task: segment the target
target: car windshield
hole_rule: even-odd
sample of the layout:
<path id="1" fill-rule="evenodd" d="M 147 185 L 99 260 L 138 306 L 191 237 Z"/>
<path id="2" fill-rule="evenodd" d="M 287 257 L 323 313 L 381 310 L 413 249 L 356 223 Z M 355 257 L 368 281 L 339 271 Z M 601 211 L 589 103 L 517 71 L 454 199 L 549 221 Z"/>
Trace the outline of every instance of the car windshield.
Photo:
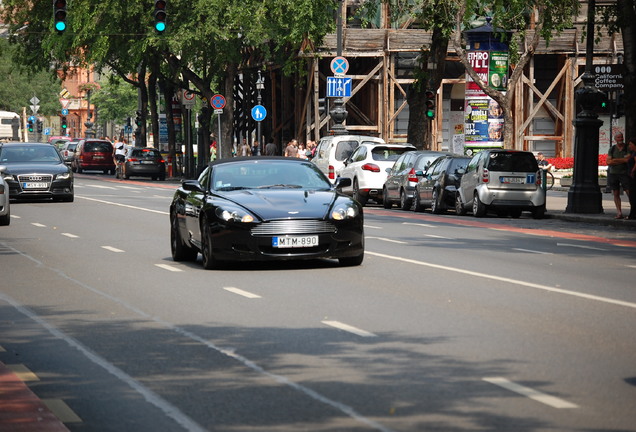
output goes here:
<path id="1" fill-rule="evenodd" d="M 54 146 L 48 145 L 35 145 L 31 146 L 25 145 L 19 145 L 17 146 L 8 146 L 0 147 L 0 164 L 7 163 L 60 163 L 61 161 L 58 151 Z"/>
<path id="2" fill-rule="evenodd" d="M 335 153 L 335 159 L 338 161 L 343 161 L 349 157 L 358 146 L 358 141 L 339 141 L 337 145 Z"/>
<path id="3" fill-rule="evenodd" d="M 331 188 L 331 184 L 320 170 L 311 162 L 301 163 L 265 160 L 266 161 L 248 161 L 237 163 L 221 164 L 213 167 L 212 190 L 219 191 L 225 191 L 247 189 L 310 189 L 314 190 Z"/>
<path id="4" fill-rule="evenodd" d="M 515 152 L 494 152 L 490 154 L 490 160 L 487 167 L 490 171 L 507 172 L 512 172 L 516 171 L 521 172 L 534 172 L 538 170 L 538 166 L 535 158 L 531 153 Z"/>
<path id="5" fill-rule="evenodd" d="M 414 150 L 411 148 L 406 147 L 402 148 L 378 147 L 372 148 L 372 156 L 373 160 L 378 161 L 394 161 L 398 159 L 403 153 Z"/>

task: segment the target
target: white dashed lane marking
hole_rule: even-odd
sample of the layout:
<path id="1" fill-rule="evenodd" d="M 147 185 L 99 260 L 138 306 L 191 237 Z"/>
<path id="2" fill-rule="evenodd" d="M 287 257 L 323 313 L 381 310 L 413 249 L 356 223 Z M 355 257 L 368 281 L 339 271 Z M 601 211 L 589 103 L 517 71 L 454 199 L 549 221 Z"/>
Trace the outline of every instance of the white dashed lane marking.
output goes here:
<path id="1" fill-rule="evenodd" d="M 501 377 L 488 377 L 482 379 L 485 381 L 506 389 L 557 409 L 569 409 L 578 408 L 578 405 L 574 404 L 562 399 L 543 393 L 531 388 L 523 386 Z"/>

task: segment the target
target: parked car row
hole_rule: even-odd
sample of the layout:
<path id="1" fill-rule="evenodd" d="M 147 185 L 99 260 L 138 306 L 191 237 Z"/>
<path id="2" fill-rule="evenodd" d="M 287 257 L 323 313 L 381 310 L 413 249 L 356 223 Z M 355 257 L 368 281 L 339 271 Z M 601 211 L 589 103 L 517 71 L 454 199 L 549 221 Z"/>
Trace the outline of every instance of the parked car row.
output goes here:
<path id="1" fill-rule="evenodd" d="M 470 212 L 477 217 L 481 217 L 491 210 L 501 216 L 519 217 L 523 211 L 530 211 L 533 218 L 542 218 L 545 213 L 545 191 L 541 186 L 541 175 L 534 155 L 530 152 L 500 149 L 487 149 L 472 156 L 456 155 L 448 152 L 420 151 L 410 144 L 388 144 L 379 138 L 354 135 L 324 137 L 318 145 L 316 156 L 312 160 L 333 184 L 339 178 L 347 178 L 349 185 L 342 188 L 342 193 L 351 196 L 364 206 L 370 200 L 383 205 L 387 210 L 397 204 L 401 210 L 422 211 L 429 208 L 436 214 L 453 209 L 459 216 Z"/>

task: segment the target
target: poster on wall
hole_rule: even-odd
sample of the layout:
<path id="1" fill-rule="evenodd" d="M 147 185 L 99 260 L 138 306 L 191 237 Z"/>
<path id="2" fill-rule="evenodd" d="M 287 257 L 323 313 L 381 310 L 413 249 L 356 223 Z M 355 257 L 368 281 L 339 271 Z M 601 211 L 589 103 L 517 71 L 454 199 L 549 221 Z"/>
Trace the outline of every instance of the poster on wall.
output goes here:
<path id="1" fill-rule="evenodd" d="M 464 112 L 465 116 L 464 129 L 466 147 L 503 147 L 503 111 L 497 102 L 487 97 L 478 99 L 466 99 Z"/>

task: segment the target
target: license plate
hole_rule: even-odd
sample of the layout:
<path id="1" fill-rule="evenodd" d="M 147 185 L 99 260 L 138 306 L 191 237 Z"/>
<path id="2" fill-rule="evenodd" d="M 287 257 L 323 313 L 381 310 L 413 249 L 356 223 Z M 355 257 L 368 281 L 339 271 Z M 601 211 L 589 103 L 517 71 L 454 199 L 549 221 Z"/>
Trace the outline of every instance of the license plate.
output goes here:
<path id="1" fill-rule="evenodd" d="M 104 158 L 104 156 L 99 155 L 95 155 L 94 154 L 93 159 L 98 160 L 103 160 Z"/>
<path id="2" fill-rule="evenodd" d="M 522 177 L 500 177 L 500 182 L 504 184 L 524 184 L 526 181 L 526 179 Z"/>
<path id="3" fill-rule="evenodd" d="M 152 164 L 155 162 L 153 161 L 141 161 L 142 164 Z"/>
<path id="4" fill-rule="evenodd" d="M 280 236 L 272 238 L 272 246 L 275 248 L 292 248 L 313 247 L 318 245 L 318 236 L 314 235 L 312 236 Z"/>
<path id="5" fill-rule="evenodd" d="M 49 185 L 48 183 L 36 182 L 26 182 L 22 183 L 22 188 L 25 189 L 48 189 Z"/>

